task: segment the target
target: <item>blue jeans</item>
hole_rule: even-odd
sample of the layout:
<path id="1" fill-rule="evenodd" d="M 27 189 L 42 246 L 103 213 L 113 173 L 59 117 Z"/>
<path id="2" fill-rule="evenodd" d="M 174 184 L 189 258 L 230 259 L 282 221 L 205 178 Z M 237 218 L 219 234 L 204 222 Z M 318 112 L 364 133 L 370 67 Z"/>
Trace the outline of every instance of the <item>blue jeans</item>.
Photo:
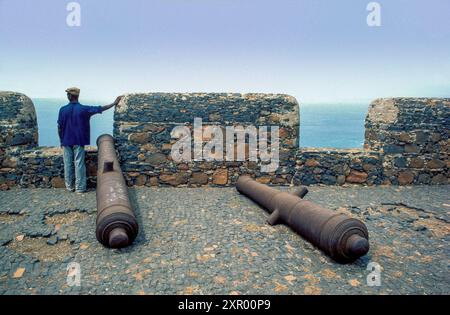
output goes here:
<path id="1" fill-rule="evenodd" d="M 64 168 L 65 184 L 67 189 L 72 191 L 75 189 L 76 192 L 86 192 L 86 174 L 85 157 L 85 153 L 84 146 L 74 145 L 76 146 L 63 146 L 64 151 L 63 155 L 64 163 Z M 74 185 L 74 168 L 75 170 L 75 188 Z"/>

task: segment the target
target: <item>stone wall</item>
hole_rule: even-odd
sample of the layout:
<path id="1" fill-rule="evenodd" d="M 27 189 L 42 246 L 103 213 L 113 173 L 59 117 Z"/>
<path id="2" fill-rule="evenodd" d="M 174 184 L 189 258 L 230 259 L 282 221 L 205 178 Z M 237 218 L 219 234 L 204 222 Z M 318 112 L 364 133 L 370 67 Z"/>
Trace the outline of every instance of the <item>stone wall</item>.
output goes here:
<path id="1" fill-rule="evenodd" d="M 29 149 L 37 146 L 38 138 L 38 133 L 36 115 L 34 106 L 31 100 L 23 94 L 14 92 L 0 91 L 0 188 L 8 187 L 17 183 L 15 175 L 18 165 L 18 161 L 22 150 Z"/>
<path id="2" fill-rule="evenodd" d="M 384 181 L 383 172 L 382 157 L 378 152 L 355 149 L 335 149 L 313 148 L 303 148 L 298 151 L 294 182 L 295 186 L 300 184 L 305 185 L 317 184 L 332 185 L 355 184 L 365 184 L 369 185 L 380 184 Z"/>
<path id="3" fill-rule="evenodd" d="M 398 185 L 421 184 L 448 184 L 450 176 L 449 165 L 450 99 L 410 98 L 389 98 L 375 100 L 370 104 L 365 124 L 365 140 L 364 149 L 353 149 L 347 150 L 304 148 L 299 149 L 294 183 L 308 185 L 312 184 L 341 185 L 346 183 L 371 185 L 376 184 L 393 184 Z"/>
<path id="4" fill-rule="evenodd" d="M 299 115 L 297 102 L 292 96 L 272 94 L 260 94 L 190 93 L 186 94 L 174 93 L 150 93 L 148 94 L 128 94 L 115 111 L 114 135 L 122 167 L 128 181 L 131 185 L 145 185 L 200 186 L 204 185 L 225 186 L 234 184 L 240 174 L 250 174 L 256 177 L 263 177 L 271 184 L 289 184 L 292 179 L 292 170 L 295 165 L 295 156 L 298 145 Z M 261 161 L 250 161 L 247 155 L 245 162 L 223 161 L 228 148 L 224 147 L 224 154 L 219 154 L 214 161 L 199 161 L 175 162 L 171 156 L 172 146 L 178 139 L 170 134 L 178 126 L 189 127 L 192 139 L 192 149 L 198 136 L 193 134 L 194 118 L 201 118 L 204 126 L 203 131 L 206 126 L 219 126 L 223 132 L 223 142 L 226 141 L 225 126 L 256 126 L 279 126 L 280 148 L 280 166 L 275 172 L 267 173 L 261 172 Z M 207 142 L 211 137 L 200 136 L 200 141 Z M 248 151 L 248 140 L 244 150 Z M 239 149 L 234 145 L 235 154 Z"/>
<path id="5" fill-rule="evenodd" d="M 117 149 L 124 173 L 129 185 L 200 187 L 205 185 L 220 186 L 232 186 L 240 174 L 250 174 L 260 182 L 275 185 L 311 185 L 315 184 L 332 185 L 356 184 L 367 185 L 391 184 L 398 185 L 421 184 L 448 184 L 450 176 L 449 169 L 449 149 L 450 99 L 429 99 L 399 98 L 375 100 L 370 106 L 366 121 L 365 148 L 344 150 L 317 148 L 298 148 L 299 113 L 297 100 L 287 95 L 267 94 L 209 94 L 149 93 L 149 94 L 128 94 L 116 109 L 114 127 Z M 60 148 L 37 148 L 37 125 L 34 107 L 30 99 L 23 94 L 11 92 L 0 92 L 0 189 L 7 189 L 12 186 L 29 187 L 64 187 L 62 153 Z M 191 134 L 195 116 L 203 120 L 203 126 L 218 126 L 222 129 L 226 126 L 278 126 L 280 138 L 280 168 L 268 173 L 261 171 L 262 160 L 249 161 L 247 155 L 245 161 L 204 161 L 174 162 L 171 156 L 172 147 L 178 139 L 171 133 L 176 126 L 186 126 Z M 96 161 L 96 148 L 87 148 L 88 187 L 95 187 Z M 192 135 L 192 146 L 199 135 Z M 211 139 L 203 137 L 203 143 Z M 243 151 L 249 151 L 247 143 Z"/>
<path id="6" fill-rule="evenodd" d="M 17 186 L 25 188 L 64 188 L 64 169 L 62 153 L 62 149 L 53 147 L 36 147 L 38 148 L 20 150 L 15 152 L 14 156 L 15 164 L 15 168 L 3 168 L 0 172 L 0 190 L 5 190 L 10 187 Z M 96 171 L 97 149 L 93 147 L 86 147 L 86 161 L 88 180 L 88 188 L 94 188 L 96 184 Z"/>
<path id="7" fill-rule="evenodd" d="M 0 91 L 0 148 L 10 149 L 19 147 L 22 148 L 30 148 L 38 145 L 38 135 L 36 115 L 34 106 L 31 100 L 23 94 L 14 92 L 4 92 Z"/>
<path id="8" fill-rule="evenodd" d="M 64 174 L 63 153 L 61 148 L 48 147 L 48 148 L 43 147 L 24 151 L 19 160 L 18 167 L 20 171 L 16 173 L 18 177 L 19 186 L 24 187 L 37 187 L 48 188 L 52 187 L 57 188 L 65 188 L 64 179 Z M 88 181 L 88 188 L 94 188 L 96 184 L 96 173 L 97 169 L 96 165 L 97 161 L 97 149 L 93 147 L 86 147 L 86 166 Z"/>
<path id="9" fill-rule="evenodd" d="M 447 184 L 450 176 L 449 169 L 450 163 L 449 156 L 450 142 L 449 138 L 450 128 L 450 99 L 408 98 L 390 98 L 388 99 L 377 99 L 370 105 L 365 125 L 366 129 L 365 136 L 365 149 L 380 152 L 383 157 L 383 166 L 384 184 Z"/>

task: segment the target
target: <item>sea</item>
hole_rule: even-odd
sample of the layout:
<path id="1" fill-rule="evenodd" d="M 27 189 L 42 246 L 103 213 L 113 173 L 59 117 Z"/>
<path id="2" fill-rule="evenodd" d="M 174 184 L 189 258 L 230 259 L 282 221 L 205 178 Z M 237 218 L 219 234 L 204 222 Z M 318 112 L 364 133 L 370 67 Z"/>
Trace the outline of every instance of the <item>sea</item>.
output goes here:
<path id="1" fill-rule="evenodd" d="M 362 148 L 364 140 L 364 122 L 369 103 L 360 101 L 356 102 L 348 102 L 310 103 L 302 103 L 300 107 L 300 147 L 337 148 Z M 57 131 L 57 120 L 60 107 L 67 104 L 67 100 L 62 99 L 44 98 L 34 98 L 33 102 L 35 106 L 37 116 L 40 146 L 59 146 L 59 141 Z M 95 141 L 98 136 L 105 133 L 112 134 L 113 128 L 113 108 L 99 115 L 94 115 L 91 119 L 91 144 L 95 146 Z M 97 100 L 85 100 L 82 104 L 95 106 L 104 105 L 111 103 Z"/>

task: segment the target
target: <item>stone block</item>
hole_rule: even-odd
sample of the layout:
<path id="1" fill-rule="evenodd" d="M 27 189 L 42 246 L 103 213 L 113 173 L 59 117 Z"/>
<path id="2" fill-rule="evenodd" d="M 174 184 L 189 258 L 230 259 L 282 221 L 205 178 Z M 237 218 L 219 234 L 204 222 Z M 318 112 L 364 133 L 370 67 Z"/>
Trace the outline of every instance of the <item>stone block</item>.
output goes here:
<path id="1" fill-rule="evenodd" d="M 351 183 L 358 183 L 360 184 L 366 182 L 368 175 L 367 173 L 354 170 L 351 170 L 349 175 L 347 176 L 346 181 L 346 182 Z"/>
<path id="2" fill-rule="evenodd" d="M 226 169 L 218 169 L 213 173 L 212 180 L 213 184 L 218 185 L 226 185 L 228 182 L 228 170 Z"/>

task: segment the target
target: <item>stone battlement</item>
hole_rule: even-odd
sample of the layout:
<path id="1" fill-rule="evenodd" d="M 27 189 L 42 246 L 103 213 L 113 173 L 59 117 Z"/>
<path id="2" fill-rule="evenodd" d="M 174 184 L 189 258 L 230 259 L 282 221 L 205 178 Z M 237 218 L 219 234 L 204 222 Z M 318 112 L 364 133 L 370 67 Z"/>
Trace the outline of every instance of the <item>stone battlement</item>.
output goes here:
<path id="1" fill-rule="evenodd" d="M 232 185 L 242 173 L 251 174 L 257 177 L 263 176 L 260 159 L 252 161 L 248 158 L 244 161 L 226 161 L 223 156 L 217 156 L 218 160 L 194 159 L 180 163 L 173 161 L 171 155 L 172 147 L 178 139 L 172 137 L 171 132 L 177 126 L 186 126 L 192 137 L 192 150 L 196 139 L 202 143 L 212 138 L 194 134 L 193 125 L 195 117 L 202 120 L 204 134 L 206 126 L 239 127 L 245 128 L 251 126 L 258 128 L 262 126 L 279 126 L 279 149 L 280 161 L 278 170 L 271 174 L 274 183 L 285 184 L 290 183 L 295 162 L 295 156 L 298 145 L 299 121 L 299 107 L 296 99 L 288 95 L 264 94 L 187 93 L 185 94 L 159 93 L 127 95 L 116 109 L 114 120 L 114 133 L 122 169 L 133 176 L 126 177 L 133 184 L 151 183 L 151 185 L 166 184 L 174 186 L 182 185 L 199 186 L 207 184 L 218 185 Z M 233 146 L 234 154 L 238 151 L 237 146 Z M 248 142 L 243 149 L 248 152 Z M 227 139 L 224 131 L 222 141 Z"/>
<path id="2" fill-rule="evenodd" d="M 365 142 L 364 149 L 298 148 L 299 138 L 299 106 L 295 98 L 288 95 L 276 94 L 199 93 L 146 93 L 142 94 L 128 94 L 116 108 L 114 116 L 114 135 L 122 169 L 129 185 L 166 186 L 233 186 L 240 174 L 249 174 L 261 182 L 274 185 L 311 185 L 315 184 L 334 185 L 354 184 L 367 185 L 393 184 L 398 185 L 423 184 L 449 184 L 449 149 L 450 99 L 410 98 L 398 98 L 378 99 L 370 104 L 366 121 Z M 22 187 L 63 187 L 63 163 L 60 149 L 37 147 L 37 125 L 34 107 L 30 99 L 23 94 L 12 92 L 0 92 L 0 188 L 5 189 L 18 185 Z M 201 143 L 212 139 L 205 136 L 207 126 L 230 127 L 267 127 L 277 126 L 279 130 L 279 167 L 274 171 L 268 173 L 261 170 L 262 159 L 250 160 L 248 139 L 244 147 L 245 159 L 240 161 L 194 159 L 180 162 L 174 161 L 171 156 L 172 147 L 178 140 L 172 132 L 176 126 L 186 126 L 192 137 L 192 147 L 197 139 L 193 129 L 194 118 L 201 118 L 203 126 Z M 96 148 L 89 148 L 87 158 L 89 181 L 91 187 L 95 185 L 96 162 Z M 239 151 L 239 147 L 225 148 L 225 153 L 229 150 Z M 268 136 L 267 147 L 272 142 Z"/>

